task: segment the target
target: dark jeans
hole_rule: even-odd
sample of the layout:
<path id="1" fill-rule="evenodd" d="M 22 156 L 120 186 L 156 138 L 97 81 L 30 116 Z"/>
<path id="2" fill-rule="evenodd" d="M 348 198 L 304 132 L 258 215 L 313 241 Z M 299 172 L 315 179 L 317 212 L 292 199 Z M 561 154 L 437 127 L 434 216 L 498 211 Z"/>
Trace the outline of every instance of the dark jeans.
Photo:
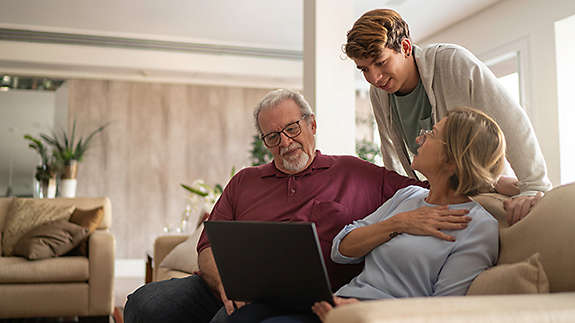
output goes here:
<path id="1" fill-rule="evenodd" d="M 155 282 L 144 285 L 128 296 L 126 305 L 124 311 L 124 322 L 129 323 L 159 322 L 174 323 L 186 322 L 201 323 L 221 323 L 226 322 L 227 316 L 219 298 L 215 297 L 207 285 L 202 278 L 196 275 L 194 275 L 184 278 Z"/>
<path id="2" fill-rule="evenodd" d="M 259 303 L 253 303 L 244 306 L 232 314 L 229 318 L 228 323 L 250 323 L 254 322 L 277 323 L 318 323 L 322 321 L 310 310 L 306 312 L 295 312 L 283 309 L 279 309 L 271 306 Z"/>

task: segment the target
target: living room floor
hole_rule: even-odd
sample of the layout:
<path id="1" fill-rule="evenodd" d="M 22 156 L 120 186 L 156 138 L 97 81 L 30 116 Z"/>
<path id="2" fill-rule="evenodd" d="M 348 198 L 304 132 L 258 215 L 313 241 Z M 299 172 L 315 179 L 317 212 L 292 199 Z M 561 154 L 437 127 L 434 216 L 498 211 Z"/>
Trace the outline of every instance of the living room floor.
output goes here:
<path id="1" fill-rule="evenodd" d="M 144 277 L 116 277 L 114 282 L 115 298 L 114 302 L 115 310 L 119 312 L 119 316 L 122 316 L 124 307 L 127 299 L 127 296 L 144 284 Z M 118 319 L 116 319 L 116 323 L 121 323 L 122 321 L 118 322 Z"/>

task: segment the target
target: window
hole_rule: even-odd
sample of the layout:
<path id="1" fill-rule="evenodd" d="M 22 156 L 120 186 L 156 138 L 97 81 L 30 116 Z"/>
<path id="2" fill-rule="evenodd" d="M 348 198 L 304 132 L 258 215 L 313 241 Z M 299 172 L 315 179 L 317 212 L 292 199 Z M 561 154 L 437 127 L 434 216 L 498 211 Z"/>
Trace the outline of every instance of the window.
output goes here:
<path id="1" fill-rule="evenodd" d="M 575 75 L 575 62 L 572 57 L 575 57 L 575 44 L 572 39 L 575 39 L 575 15 L 561 20 L 555 23 L 555 32 L 556 56 L 558 103 L 559 137 L 560 161 L 560 170 L 561 184 L 575 182 L 575 142 L 572 128 L 575 117 L 575 108 L 574 110 L 575 96 L 574 92 L 575 86 L 575 81 L 572 76 Z"/>
<path id="2" fill-rule="evenodd" d="M 522 105 L 519 74 L 519 52 L 512 52 L 493 60 L 487 65 L 492 71 L 507 91 L 518 104 Z"/>

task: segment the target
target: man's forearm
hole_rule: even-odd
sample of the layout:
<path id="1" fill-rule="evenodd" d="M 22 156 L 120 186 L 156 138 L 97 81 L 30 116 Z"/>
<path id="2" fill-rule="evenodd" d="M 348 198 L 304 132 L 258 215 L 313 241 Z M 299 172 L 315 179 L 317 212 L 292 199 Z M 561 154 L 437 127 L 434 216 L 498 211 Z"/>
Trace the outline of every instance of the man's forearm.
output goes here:
<path id="1" fill-rule="evenodd" d="M 198 258 L 198 265 L 201 272 L 201 275 L 204 280 L 213 291 L 217 293 L 218 291 L 218 286 L 222 283 L 215 263 L 211 248 L 206 248 L 199 253 Z"/>

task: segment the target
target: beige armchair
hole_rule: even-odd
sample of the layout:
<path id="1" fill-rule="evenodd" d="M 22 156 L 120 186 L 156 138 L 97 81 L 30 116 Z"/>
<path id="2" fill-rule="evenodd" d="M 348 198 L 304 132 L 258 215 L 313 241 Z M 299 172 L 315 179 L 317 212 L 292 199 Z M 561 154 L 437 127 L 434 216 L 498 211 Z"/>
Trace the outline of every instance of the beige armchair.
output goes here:
<path id="1" fill-rule="evenodd" d="M 182 278 L 190 275 L 191 273 L 175 270 L 171 268 L 161 267 L 160 265 L 165 258 L 176 246 L 185 241 L 189 237 L 186 235 L 168 235 L 156 238 L 154 245 L 153 272 L 153 280 L 158 281 L 165 280 L 173 278 Z"/>
<path id="2" fill-rule="evenodd" d="M 111 207 L 109 198 L 59 198 L 44 200 L 55 205 L 72 205 L 78 208 L 89 209 L 104 206 L 104 217 L 96 231 L 89 236 L 88 257 L 59 257 L 30 261 L 22 257 L 0 257 L 0 318 L 55 317 L 79 317 L 81 321 L 96 321 L 109 322 L 109 318 L 113 311 L 113 293 L 115 241 L 113 236 L 108 230 L 111 223 Z M 0 233 L 4 231 L 5 220 L 12 200 L 11 198 L 0 198 Z"/>

